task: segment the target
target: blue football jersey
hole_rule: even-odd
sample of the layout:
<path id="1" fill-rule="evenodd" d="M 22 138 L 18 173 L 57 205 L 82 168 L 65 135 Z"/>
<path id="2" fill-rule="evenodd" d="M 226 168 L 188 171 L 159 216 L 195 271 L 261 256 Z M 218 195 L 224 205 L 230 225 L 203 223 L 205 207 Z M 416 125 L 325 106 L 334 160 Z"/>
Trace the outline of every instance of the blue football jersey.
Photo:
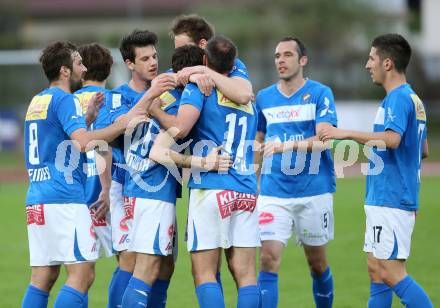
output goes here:
<path id="1" fill-rule="evenodd" d="M 85 204 L 85 190 L 86 176 L 83 172 L 84 158 L 70 141 L 70 135 L 78 129 L 82 128 L 86 129 L 86 124 L 79 101 L 74 95 L 65 92 L 57 87 L 52 87 L 42 91 L 33 98 L 29 106 L 26 114 L 24 132 L 24 145 L 26 166 L 30 182 L 26 200 L 26 205 L 58 203 L 56 204 L 71 203 Z"/>
<path id="2" fill-rule="evenodd" d="M 101 109 L 95 122 L 95 128 L 98 129 L 106 127 L 112 124 L 120 116 L 128 112 L 137 99 L 142 93 L 136 92 L 126 83 L 111 90 L 106 98 L 105 104 Z M 122 150 L 122 146 L 112 148 L 112 180 L 124 185 L 125 175 L 125 170 L 117 166 L 120 164 L 125 164 L 124 155 Z M 123 137 L 119 137 L 117 142 L 123 143 Z"/>
<path id="3" fill-rule="evenodd" d="M 95 151 L 93 150 L 81 155 L 85 155 L 86 165 L 86 170 L 84 170 L 87 175 L 87 179 L 85 191 L 86 195 L 86 204 L 90 206 L 91 205 L 98 200 L 100 194 L 102 189 L 96 165 Z M 103 87 L 89 85 L 83 87 L 79 90 L 74 93 L 79 100 L 84 115 L 86 114 L 88 101 L 90 100 L 92 96 L 99 92 L 104 93 L 104 101 L 106 95 L 107 97 L 109 91 Z M 95 129 L 95 123 L 92 123 L 89 128 L 89 130 Z"/>
<path id="4" fill-rule="evenodd" d="M 180 105 L 190 104 L 200 111 L 200 116 L 189 136 L 193 139 L 190 146 L 191 154 L 198 156 L 207 156 L 213 147 L 221 146 L 225 152 L 231 155 L 233 161 L 233 165 L 226 174 L 220 174 L 216 171 L 208 172 L 200 172 L 200 174 L 192 172 L 189 183 L 189 188 L 214 189 L 225 189 L 245 193 L 256 194 L 256 176 L 253 163 L 253 143 L 255 138 L 257 127 L 257 113 L 254 105 L 251 102 L 247 105 L 238 105 L 228 99 L 219 91 L 215 89 L 209 97 L 204 96 L 195 84 L 190 83 L 186 86 L 181 98 Z"/>
<path id="5" fill-rule="evenodd" d="M 383 100 L 376 115 L 374 126 L 374 132 L 383 132 L 390 129 L 401 136 L 401 142 L 397 149 L 378 150 L 377 148 L 372 148 L 369 166 L 370 173 L 374 172 L 376 166 L 381 158 L 383 165 L 383 169 L 379 174 L 367 174 L 366 196 L 365 205 L 392 207 L 410 211 L 418 210 L 419 203 L 420 172 L 423 148 L 427 133 L 425 108 L 421 100 L 407 83 L 391 91 Z"/>
<path id="6" fill-rule="evenodd" d="M 155 139 L 160 131 L 160 124 L 153 120 L 147 123 L 141 124 L 132 132 L 130 146 L 126 151 L 125 158 L 127 169 L 124 187 L 124 196 L 141 198 L 164 201 L 175 204 L 176 197 L 180 196 L 180 184 L 176 178 L 181 176 L 179 169 L 173 170 L 176 174 L 166 167 L 149 159 L 149 155 Z M 175 89 L 161 94 L 161 98 L 164 103 L 162 109 L 169 114 L 175 115 L 178 109 L 182 90 Z"/>
<path id="7" fill-rule="evenodd" d="M 305 85 L 289 97 L 280 92 L 277 83 L 262 90 L 257 94 L 256 103 L 259 116 L 258 130 L 265 133 L 265 141 L 271 140 L 280 142 L 293 141 L 300 141 L 316 135 L 316 124 L 324 122 L 337 126 L 337 118 L 333 95 L 330 88 L 312 80 L 306 80 Z M 335 192 L 335 185 L 334 167 L 330 149 L 322 152 L 308 153 L 294 151 L 275 154 L 271 157 L 264 158 L 262 167 L 260 189 L 262 195 L 284 198 L 299 198 Z"/>

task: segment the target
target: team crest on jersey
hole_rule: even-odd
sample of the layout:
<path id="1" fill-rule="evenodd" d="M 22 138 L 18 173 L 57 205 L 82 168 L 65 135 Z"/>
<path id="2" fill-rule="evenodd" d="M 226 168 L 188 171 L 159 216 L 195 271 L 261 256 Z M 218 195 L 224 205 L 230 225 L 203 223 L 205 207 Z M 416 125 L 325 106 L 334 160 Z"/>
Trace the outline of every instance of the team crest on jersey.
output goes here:
<path id="1" fill-rule="evenodd" d="M 216 194 L 219 209 L 222 219 L 224 219 L 231 216 L 232 212 L 239 211 L 243 211 L 254 212 L 256 205 L 256 195 L 251 194 L 241 193 L 229 190 L 225 190 Z"/>
<path id="2" fill-rule="evenodd" d="M 38 120 L 43 120 L 47 118 L 47 113 L 49 105 L 52 99 L 52 95 L 50 94 L 45 94 L 47 95 L 43 95 L 35 96 L 32 100 L 28 108 L 25 121 Z"/>
<path id="3" fill-rule="evenodd" d="M 161 103 L 161 107 L 162 109 L 166 109 L 169 106 L 176 101 L 176 99 L 171 93 L 167 91 L 168 92 L 164 92 L 161 96 L 160 94 Z"/>
<path id="4" fill-rule="evenodd" d="M 416 116 L 417 120 L 427 121 L 426 120 L 426 114 L 424 106 L 422 102 L 419 97 L 415 94 L 412 94 L 410 95 L 415 106 Z"/>
<path id="5" fill-rule="evenodd" d="M 74 95 L 79 99 L 79 103 L 81 108 L 82 114 L 85 115 L 86 113 L 89 100 L 98 92 L 82 92 Z"/>
<path id="6" fill-rule="evenodd" d="M 42 204 L 38 204 L 36 205 L 26 206 L 27 225 L 35 224 L 38 225 L 44 225 L 45 223 L 44 209 L 44 205 Z"/>
<path id="7" fill-rule="evenodd" d="M 307 103 L 309 100 L 311 96 L 311 94 L 307 94 L 303 95 L 302 99 L 303 103 Z"/>
<path id="8" fill-rule="evenodd" d="M 219 105 L 231 108 L 237 109 L 242 111 L 253 115 L 254 113 L 252 106 L 252 102 L 249 102 L 249 103 L 245 105 L 241 105 L 236 103 L 232 101 L 228 98 L 222 93 L 218 90 L 217 91 L 217 97 L 218 103 Z"/>

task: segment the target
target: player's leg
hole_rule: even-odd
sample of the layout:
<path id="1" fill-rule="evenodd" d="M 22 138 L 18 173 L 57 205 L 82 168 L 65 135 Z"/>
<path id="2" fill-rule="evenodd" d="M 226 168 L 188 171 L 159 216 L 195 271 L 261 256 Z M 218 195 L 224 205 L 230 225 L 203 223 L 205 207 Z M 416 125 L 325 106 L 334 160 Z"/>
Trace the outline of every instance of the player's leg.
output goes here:
<path id="1" fill-rule="evenodd" d="M 327 261 L 326 252 L 326 245 L 333 237 L 334 230 L 333 207 L 333 196 L 329 193 L 303 198 L 296 198 L 296 203 L 293 207 L 293 213 L 295 225 L 295 231 L 297 238 L 297 242 L 303 244 L 305 254 L 309 267 L 313 281 L 312 286 L 312 290 L 316 307 L 332 307 L 334 294 L 333 276 Z"/>
<path id="2" fill-rule="evenodd" d="M 367 221 L 366 239 L 368 234 L 374 245 L 371 245 L 371 250 L 366 244 L 364 250 L 371 253 L 378 261 L 379 265 L 380 279 L 386 284 L 391 287 L 406 307 L 432 307 L 432 304 L 427 294 L 406 272 L 406 264 L 405 260 L 409 257 L 411 237 L 415 222 L 415 212 L 400 210 L 400 209 L 377 206 L 365 206 Z"/>
<path id="3" fill-rule="evenodd" d="M 382 280 L 393 289 L 393 290 L 400 299 L 403 305 L 408 308 L 423 307 L 429 308 L 434 306 L 433 305 L 429 297 L 422 287 L 406 272 L 406 264 L 405 260 L 379 260 L 381 276 Z"/>
<path id="4" fill-rule="evenodd" d="M 65 283 L 58 294 L 54 306 L 56 308 L 84 307 L 87 302 L 87 293 L 93 282 L 95 277 L 95 262 L 80 262 L 82 263 L 70 264 L 65 264 L 66 269 L 67 273 L 67 279 Z"/>
<path id="5" fill-rule="evenodd" d="M 175 230 L 175 205 L 171 203 L 141 198 L 136 198 L 136 204 L 134 210 L 132 230 L 130 234 L 131 240 L 129 250 L 137 253 L 134 272 L 125 291 L 122 302 L 122 307 L 131 307 L 137 303 L 149 304 L 149 299 L 152 294 L 152 287 L 159 276 L 161 265 L 166 256 L 172 256 Z M 170 279 L 173 269 L 167 268 L 168 273 L 164 273 L 164 277 Z"/>
<path id="6" fill-rule="evenodd" d="M 47 307 L 49 294 L 51 290 L 59 275 L 60 269 L 60 265 L 54 266 L 33 266 L 32 269 L 30 285 L 28 287 L 22 301 L 22 308 L 29 308 L 33 307 L 38 308 L 43 308 Z"/>
<path id="7" fill-rule="evenodd" d="M 385 284 L 381 278 L 379 260 L 375 258 L 373 254 L 374 240 L 374 218 L 371 213 L 373 213 L 369 210 L 373 208 L 365 205 L 366 221 L 366 226 L 364 246 L 364 251 L 367 252 L 367 260 L 368 272 L 370 280 L 370 297 L 368 303 L 368 308 L 390 308 L 392 304 L 393 293 L 391 288 L 386 284 Z"/>
<path id="8" fill-rule="evenodd" d="M 136 258 L 136 263 L 134 271 L 123 297 L 122 304 L 123 308 L 137 307 L 138 303 L 143 303 L 147 308 L 148 299 L 152 290 L 152 286 L 158 277 L 162 261 L 163 256 L 141 253 L 137 253 Z"/>
<path id="9" fill-rule="evenodd" d="M 220 284 L 217 282 L 216 275 L 219 271 L 219 262 L 223 245 L 230 245 L 227 239 L 224 235 L 229 229 L 230 215 L 222 215 L 216 196 L 224 191 L 215 190 L 191 189 L 188 213 L 187 238 L 187 249 L 191 254 L 193 275 L 196 288 L 196 292 L 200 307 L 224 307 L 224 300 Z"/>
<path id="10" fill-rule="evenodd" d="M 225 251 L 230 271 L 233 276 L 237 286 L 238 292 L 237 308 L 250 308 L 259 306 L 260 298 L 260 292 L 257 285 L 256 272 L 256 247 L 250 247 L 244 248 L 236 247 L 231 247 Z"/>
<path id="11" fill-rule="evenodd" d="M 274 240 L 264 240 L 262 244 L 260 252 L 260 271 L 258 279 L 258 284 L 261 292 L 262 308 L 273 308 L 278 306 L 278 274 L 281 262 L 282 253 L 284 249 L 285 245 L 283 242 Z"/>
<path id="12" fill-rule="evenodd" d="M 174 270 L 175 263 L 175 259 L 174 255 L 170 255 L 162 258 L 159 274 L 157 278 L 152 286 L 151 295 L 149 298 L 148 307 L 151 308 L 163 308 L 166 306 L 167 296 L 167 292 Z"/>
<path id="13" fill-rule="evenodd" d="M 261 242 L 260 259 L 260 271 L 258 279 L 258 283 L 261 294 L 262 308 L 274 308 L 278 306 L 279 293 L 278 288 L 278 276 L 279 268 L 281 263 L 282 253 L 292 233 L 293 222 L 292 205 L 290 199 L 278 198 L 263 196 L 258 196 L 257 204 L 259 215 L 259 225 Z"/>
<path id="14" fill-rule="evenodd" d="M 130 240 L 129 233 L 132 224 L 133 212 L 133 208 L 129 198 L 123 198 L 122 193 L 122 184 L 115 181 L 112 181 L 110 192 L 110 206 L 112 233 L 113 248 L 117 253 L 117 258 L 118 264 L 112 276 L 108 290 L 108 308 L 113 308 L 120 307 L 123 295 L 134 270 L 136 255 L 135 253 L 127 251 Z"/>
<path id="15" fill-rule="evenodd" d="M 333 297 L 333 279 L 332 274 L 327 262 L 326 253 L 326 245 L 318 246 L 312 246 L 304 245 L 304 251 L 311 274 L 313 281 L 313 291 L 316 307 L 332 307 Z"/>
<path id="16" fill-rule="evenodd" d="M 201 308 L 209 308 L 207 307 L 221 308 L 225 307 L 223 295 L 221 291 L 220 286 L 217 282 L 216 277 L 217 269 L 221 251 L 220 249 L 211 249 L 207 250 L 195 251 L 191 252 L 192 270 L 198 301 Z"/>

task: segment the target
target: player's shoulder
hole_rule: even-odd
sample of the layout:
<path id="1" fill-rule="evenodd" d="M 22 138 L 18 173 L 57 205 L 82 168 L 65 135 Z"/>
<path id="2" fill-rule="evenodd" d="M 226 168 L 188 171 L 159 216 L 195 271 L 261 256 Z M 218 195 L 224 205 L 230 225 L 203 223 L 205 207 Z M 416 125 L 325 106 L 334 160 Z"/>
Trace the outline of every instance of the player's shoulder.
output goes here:
<path id="1" fill-rule="evenodd" d="M 306 84 L 306 90 L 311 92 L 317 95 L 322 95 L 320 94 L 325 93 L 332 92 L 332 90 L 329 86 L 322 83 L 318 81 L 310 79 L 307 79 Z"/>
<path id="2" fill-rule="evenodd" d="M 256 102 L 258 103 L 263 99 L 267 97 L 270 97 L 275 95 L 278 94 L 277 83 L 276 83 L 269 86 L 258 91 L 256 98 Z"/>
<path id="3" fill-rule="evenodd" d="M 182 96 L 189 96 L 193 95 L 197 93 L 201 93 L 197 85 L 197 84 L 189 82 L 185 87 L 182 93 Z"/>
<path id="4" fill-rule="evenodd" d="M 420 99 L 408 83 L 403 85 L 397 88 L 392 90 L 386 97 L 385 101 L 385 105 L 396 103 L 400 104 L 402 106 L 411 107 L 415 104 L 419 103 Z"/>

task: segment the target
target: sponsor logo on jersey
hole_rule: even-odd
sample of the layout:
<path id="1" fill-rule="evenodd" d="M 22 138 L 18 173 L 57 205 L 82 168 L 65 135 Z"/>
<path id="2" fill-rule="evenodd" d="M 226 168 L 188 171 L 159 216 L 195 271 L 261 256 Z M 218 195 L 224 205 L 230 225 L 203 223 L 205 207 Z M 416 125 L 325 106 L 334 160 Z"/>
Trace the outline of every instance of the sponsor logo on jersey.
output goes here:
<path id="1" fill-rule="evenodd" d="M 252 102 L 249 102 L 249 103 L 245 105 L 241 105 L 236 103 L 232 101 L 228 98 L 222 93 L 218 90 L 217 91 L 217 101 L 219 105 L 226 107 L 237 109 L 242 111 L 253 115 L 254 113 L 252 105 Z"/>
<path id="2" fill-rule="evenodd" d="M 216 195 L 219 209 L 222 219 L 226 218 L 231 216 L 232 212 L 239 211 L 243 211 L 254 212 L 256 205 L 256 195 L 252 194 L 241 193 L 234 191 L 229 190 L 225 190 L 217 193 Z"/>
<path id="3" fill-rule="evenodd" d="M 259 223 L 260 225 L 264 225 L 272 223 L 274 220 L 274 215 L 272 213 L 268 212 L 261 212 L 259 216 Z"/>
<path id="4" fill-rule="evenodd" d="M 167 108 L 169 106 L 176 101 L 176 99 L 171 93 L 167 91 L 160 95 L 161 103 L 161 107 L 163 110 Z"/>
<path id="5" fill-rule="evenodd" d="M 415 94 L 410 94 L 411 98 L 415 106 L 416 116 L 416 118 L 417 120 L 426 121 L 426 114 L 424 106 L 420 98 Z"/>
<path id="6" fill-rule="evenodd" d="M 47 113 L 49 105 L 52 99 L 52 94 L 48 94 L 44 95 L 39 95 L 34 97 L 31 102 L 28 108 L 26 115 L 26 121 L 37 120 L 43 120 L 47 118 Z"/>
<path id="7" fill-rule="evenodd" d="M 86 114 L 89 100 L 98 92 L 82 92 L 74 95 L 78 98 L 82 113 L 84 115 Z"/>
<path id="8" fill-rule="evenodd" d="M 42 204 L 38 204 L 36 205 L 26 206 L 27 225 L 35 224 L 38 225 L 44 225 L 45 223 L 44 209 L 44 205 Z"/>
<path id="9" fill-rule="evenodd" d="M 283 123 L 294 122 L 307 121 L 311 121 L 315 120 L 315 116 L 316 104 L 305 104 L 303 105 L 294 105 L 280 106 L 269 108 L 264 109 L 263 112 L 264 115 L 268 124 Z"/>

